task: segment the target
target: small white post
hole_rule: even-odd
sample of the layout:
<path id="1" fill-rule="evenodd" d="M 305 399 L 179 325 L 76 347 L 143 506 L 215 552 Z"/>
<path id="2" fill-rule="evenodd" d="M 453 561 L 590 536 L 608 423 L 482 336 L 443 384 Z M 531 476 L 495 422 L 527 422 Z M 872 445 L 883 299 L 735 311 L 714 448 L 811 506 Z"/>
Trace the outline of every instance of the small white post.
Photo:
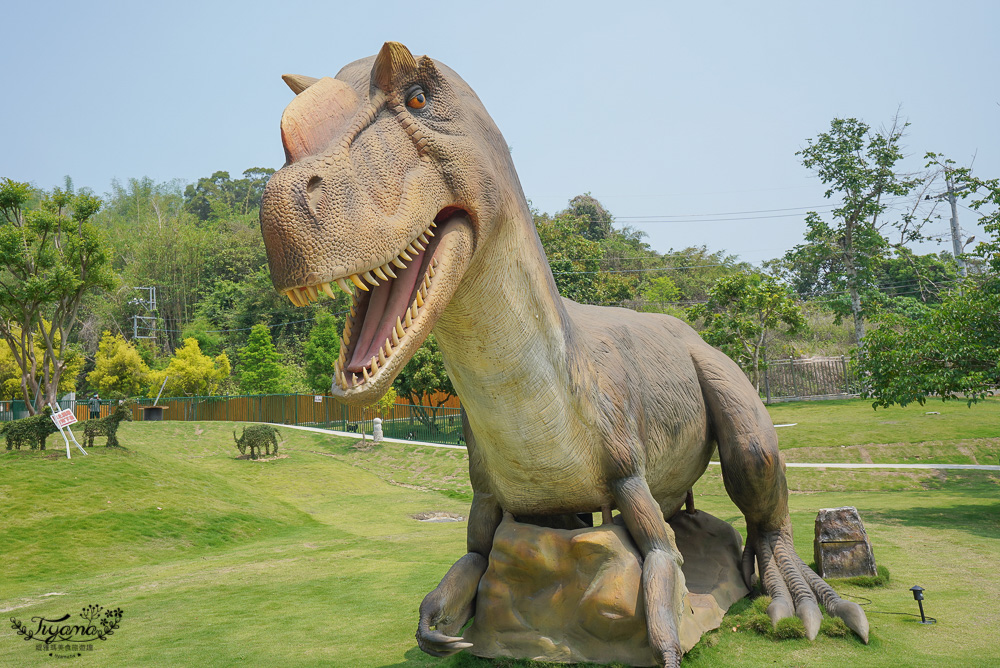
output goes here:
<path id="1" fill-rule="evenodd" d="M 382 425 L 382 418 L 375 417 L 373 421 L 373 442 L 377 443 L 381 442 L 383 438 Z"/>

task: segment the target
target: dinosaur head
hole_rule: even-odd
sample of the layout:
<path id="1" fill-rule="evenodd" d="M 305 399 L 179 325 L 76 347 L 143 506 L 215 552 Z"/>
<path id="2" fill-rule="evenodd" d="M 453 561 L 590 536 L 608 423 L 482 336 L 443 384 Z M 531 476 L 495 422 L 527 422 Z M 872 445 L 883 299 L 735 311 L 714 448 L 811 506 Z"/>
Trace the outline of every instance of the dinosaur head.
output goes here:
<path id="1" fill-rule="evenodd" d="M 426 337 L 462 283 L 479 245 L 515 200 L 505 193 L 521 193 L 505 141 L 473 91 L 453 71 L 425 56 L 416 59 L 402 44 L 387 42 L 376 57 L 359 60 L 343 68 L 335 78 L 283 77 L 297 95 L 285 110 L 280 125 L 287 164 L 270 179 L 262 198 L 260 219 L 274 287 L 299 306 L 339 287 L 353 296 L 334 373 L 333 393 L 351 404 L 371 404 L 383 394 Z"/>

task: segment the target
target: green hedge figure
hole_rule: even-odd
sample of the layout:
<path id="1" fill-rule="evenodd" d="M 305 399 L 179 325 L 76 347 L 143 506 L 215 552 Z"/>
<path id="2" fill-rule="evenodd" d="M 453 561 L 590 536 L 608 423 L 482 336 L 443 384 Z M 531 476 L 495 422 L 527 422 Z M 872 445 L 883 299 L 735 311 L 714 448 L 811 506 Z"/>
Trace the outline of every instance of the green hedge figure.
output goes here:
<path id="1" fill-rule="evenodd" d="M 234 430 L 234 438 L 241 455 L 245 455 L 249 447 L 251 459 L 259 459 L 262 451 L 269 456 L 278 454 L 278 431 L 270 425 L 251 425 L 244 428 L 242 433 L 238 438 Z M 270 450 L 273 445 L 273 452 Z"/>
<path id="2" fill-rule="evenodd" d="M 5 437 L 7 451 L 14 449 L 20 450 L 23 445 L 28 445 L 31 450 L 39 449 L 46 450 L 46 437 L 58 430 L 51 418 L 52 412 L 47 405 L 40 414 L 9 422 L 0 427 L 0 431 Z"/>
<path id="3" fill-rule="evenodd" d="M 133 421 L 131 406 L 120 402 L 115 408 L 111 415 L 103 418 L 89 420 L 82 423 L 84 430 L 84 438 L 87 443 L 87 447 L 93 447 L 94 436 L 107 436 L 107 447 L 116 447 L 120 446 L 117 436 L 118 425 L 123 421 Z"/>

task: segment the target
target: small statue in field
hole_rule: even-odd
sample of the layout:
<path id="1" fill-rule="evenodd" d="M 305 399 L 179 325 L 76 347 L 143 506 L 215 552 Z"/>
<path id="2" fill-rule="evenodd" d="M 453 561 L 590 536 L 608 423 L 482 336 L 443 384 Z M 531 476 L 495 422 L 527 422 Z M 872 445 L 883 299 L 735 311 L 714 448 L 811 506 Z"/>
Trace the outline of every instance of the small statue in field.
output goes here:
<path id="1" fill-rule="evenodd" d="M 58 430 L 51 418 L 52 412 L 47 405 L 40 414 L 9 422 L 0 427 L 0 431 L 5 437 L 7 450 L 19 449 L 24 445 L 28 445 L 31 450 L 39 449 L 46 450 L 46 437 Z"/>
<path id="2" fill-rule="evenodd" d="M 89 420 L 83 423 L 84 437 L 88 447 L 93 447 L 94 436 L 107 436 L 107 447 L 118 447 L 117 430 L 121 421 L 133 421 L 131 406 L 120 402 L 109 417 Z"/>
<path id="3" fill-rule="evenodd" d="M 278 453 L 278 431 L 270 425 L 252 425 L 244 427 L 243 432 L 238 438 L 234 430 L 234 438 L 241 455 L 246 455 L 249 448 L 249 455 L 251 459 L 260 459 L 262 451 L 266 455 L 275 457 Z M 271 450 L 273 445 L 273 453 Z"/>

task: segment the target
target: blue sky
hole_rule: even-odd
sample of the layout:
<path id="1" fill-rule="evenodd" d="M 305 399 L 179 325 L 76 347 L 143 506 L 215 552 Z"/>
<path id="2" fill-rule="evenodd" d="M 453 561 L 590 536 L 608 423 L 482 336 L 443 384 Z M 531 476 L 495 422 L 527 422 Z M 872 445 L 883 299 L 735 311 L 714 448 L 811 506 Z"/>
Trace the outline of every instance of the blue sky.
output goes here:
<path id="1" fill-rule="evenodd" d="M 574 195 L 590 191 L 622 222 L 642 228 L 657 251 L 704 244 L 756 263 L 777 256 L 802 241 L 804 210 L 827 206 L 822 187 L 794 154 L 837 117 L 857 117 L 876 127 L 890 122 L 897 109 L 910 124 L 905 142 L 908 168 L 919 169 L 926 150 L 941 152 L 989 177 L 1000 176 L 1000 92 L 997 82 L 1000 48 L 993 32 L 1000 21 L 1000 2 L 680 3 L 536 2 L 382 2 L 175 2 L 7 3 L 0 49 L 0 175 L 48 188 L 61 183 L 64 174 L 102 194 L 114 178 L 195 179 L 221 169 L 236 175 L 250 167 L 279 167 L 283 161 L 277 122 L 292 94 L 279 79 L 283 72 L 332 77 L 347 62 L 376 53 L 385 40 L 395 40 L 450 65 L 477 91 L 511 146 L 525 193 L 538 209 L 555 213 Z M 960 208 L 962 227 L 976 235 L 973 213 Z M 929 231 L 947 231 L 947 215 Z"/>

